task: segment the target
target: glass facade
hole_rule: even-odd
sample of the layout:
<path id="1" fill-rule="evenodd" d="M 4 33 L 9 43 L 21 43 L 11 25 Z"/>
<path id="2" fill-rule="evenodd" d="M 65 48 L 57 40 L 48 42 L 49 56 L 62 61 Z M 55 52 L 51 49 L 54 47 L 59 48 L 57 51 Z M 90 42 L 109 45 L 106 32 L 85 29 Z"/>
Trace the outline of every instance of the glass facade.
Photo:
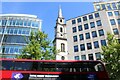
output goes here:
<path id="1" fill-rule="evenodd" d="M 4 14 L 0 15 L 0 44 L 1 42 L 0 49 L 0 57 L 9 58 L 15 58 L 15 56 L 20 54 L 23 47 L 27 45 L 29 34 L 30 36 L 31 31 L 36 31 L 41 29 L 41 20 L 39 19 L 35 16 L 31 15 L 15 14 L 14 15 L 10 14 Z"/>

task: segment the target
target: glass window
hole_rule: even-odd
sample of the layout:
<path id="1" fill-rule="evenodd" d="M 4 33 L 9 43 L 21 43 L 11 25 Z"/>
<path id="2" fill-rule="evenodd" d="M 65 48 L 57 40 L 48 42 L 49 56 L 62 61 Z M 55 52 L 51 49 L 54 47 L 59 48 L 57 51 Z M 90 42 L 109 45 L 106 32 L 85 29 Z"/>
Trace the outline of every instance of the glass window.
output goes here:
<path id="1" fill-rule="evenodd" d="M 108 16 L 113 16 L 113 13 L 112 12 L 108 12 Z"/>
<path id="2" fill-rule="evenodd" d="M 65 44 L 63 43 L 61 43 L 61 52 L 65 52 Z"/>
<path id="3" fill-rule="evenodd" d="M 102 8 L 102 10 L 106 10 L 105 4 L 101 4 Z"/>
<path id="4" fill-rule="evenodd" d="M 63 28 L 61 26 L 60 31 L 61 32 L 63 32 Z"/>
<path id="5" fill-rule="evenodd" d="M 73 41 L 76 42 L 77 42 L 77 36 L 73 36 Z"/>
<path id="6" fill-rule="evenodd" d="M 31 21 L 28 21 L 28 26 L 31 26 Z"/>
<path id="7" fill-rule="evenodd" d="M 14 52 L 17 53 L 19 52 L 19 49 L 17 48 L 15 48 Z"/>
<path id="8" fill-rule="evenodd" d="M 82 25 L 79 25 L 78 28 L 79 32 L 80 31 L 84 30 L 82 29 Z"/>
<path id="9" fill-rule="evenodd" d="M 86 55 L 81 55 L 81 59 L 83 60 L 86 60 Z"/>
<path id="10" fill-rule="evenodd" d="M 18 29 L 14 29 L 14 34 L 17 34 Z"/>
<path id="11" fill-rule="evenodd" d="M 6 30 L 8 34 L 10 33 L 10 29 L 9 28 L 7 29 Z"/>
<path id="12" fill-rule="evenodd" d="M 112 25 L 116 25 L 115 20 L 114 19 L 110 19 L 111 26 Z"/>
<path id="13" fill-rule="evenodd" d="M 75 46 L 74 47 L 74 52 L 78 52 L 78 45 L 77 45 Z"/>
<path id="14" fill-rule="evenodd" d="M 7 20 L 2 20 L 2 26 L 5 26 L 7 24 Z"/>
<path id="15" fill-rule="evenodd" d="M 106 5 L 108 10 L 112 10 L 112 9 L 109 3 L 107 4 Z"/>
<path id="16" fill-rule="evenodd" d="M 85 30 L 88 29 L 89 29 L 89 28 L 88 24 L 84 24 L 84 28 Z"/>
<path id="17" fill-rule="evenodd" d="M 81 18 L 78 18 L 77 21 L 78 23 L 81 22 Z"/>
<path id="18" fill-rule="evenodd" d="M 118 16 L 120 15 L 119 11 L 114 11 L 115 15 Z"/>
<path id="19" fill-rule="evenodd" d="M 97 26 L 102 26 L 101 20 L 98 20 L 97 22 L 96 20 Z"/>
<path id="20" fill-rule="evenodd" d="M 104 34 L 104 33 L 103 29 L 99 30 L 98 29 L 99 35 L 99 36 L 103 36 Z"/>
<path id="21" fill-rule="evenodd" d="M 101 10 L 100 7 L 100 5 L 96 5 L 96 8 L 99 12 Z"/>
<path id="22" fill-rule="evenodd" d="M 120 2 L 117 2 L 118 6 L 118 10 L 120 10 Z"/>
<path id="23" fill-rule="evenodd" d="M 18 20 L 16 20 L 16 25 L 18 26 L 20 21 Z"/>
<path id="24" fill-rule="evenodd" d="M 13 20 L 12 26 L 13 24 L 15 27 L 16 21 L 17 20 Z"/>
<path id="25" fill-rule="evenodd" d="M 13 29 L 10 29 L 10 34 L 13 34 Z"/>
<path id="26" fill-rule="evenodd" d="M 117 9 L 116 4 L 117 3 L 112 3 L 112 7 L 115 11 Z"/>
<path id="27" fill-rule="evenodd" d="M 22 26 L 23 26 L 23 20 L 19 20 L 19 25 Z"/>
<path id="28" fill-rule="evenodd" d="M 99 48 L 99 44 L 98 41 L 95 41 L 94 44 L 94 48 Z"/>
<path id="29" fill-rule="evenodd" d="M 8 20 L 8 26 L 11 26 L 12 24 L 12 20 Z"/>
<path id="30" fill-rule="evenodd" d="M 76 20 L 72 20 L 72 24 L 76 24 Z"/>
<path id="31" fill-rule="evenodd" d="M 96 27 L 95 26 L 95 23 L 94 22 L 90 22 L 91 29 L 92 28 Z"/>
<path id="32" fill-rule="evenodd" d="M 79 56 L 75 56 L 75 58 L 74 56 L 75 60 L 79 60 Z"/>
<path id="33" fill-rule="evenodd" d="M 101 40 L 101 44 L 102 46 L 106 46 L 107 44 L 106 45 L 106 40 Z"/>
<path id="34" fill-rule="evenodd" d="M 85 45 L 84 44 L 80 44 L 80 47 L 81 51 L 85 51 Z"/>
<path id="35" fill-rule="evenodd" d="M 92 49 L 92 44 L 91 43 L 87 43 L 87 47 L 88 51 L 90 49 Z"/>
<path id="36" fill-rule="evenodd" d="M 39 22 L 35 22 L 34 25 L 34 27 L 39 27 Z"/>
<path id="37" fill-rule="evenodd" d="M 93 15 L 91 15 L 93 14 L 89 15 L 89 19 L 93 19 Z"/>
<path id="38" fill-rule="evenodd" d="M 100 52 L 96 52 L 98 53 L 95 53 L 96 59 L 97 60 L 101 60 L 101 56 Z"/>
<path id="39" fill-rule="evenodd" d="M 86 21 L 87 20 L 87 16 L 84 16 L 83 19 L 83 21 Z"/>
<path id="40" fill-rule="evenodd" d="M 18 34 L 22 34 L 22 30 L 20 28 Z"/>
<path id="41" fill-rule="evenodd" d="M 9 48 L 5 48 L 5 53 L 9 53 Z"/>
<path id="42" fill-rule="evenodd" d="M 76 27 L 73 27 L 72 29 L 74 34 L 75 31 L 76 33 L 77 31 Z"/>
<path id="43" fill-rule="evenodd" d="M 86 35 L 86 39 L 90 39 L 90 33 L 85 33 Z"/>
<path id="44" fill-rule="evenodd" d="M 99 17 L 99 13 L 95 13 L 95 18 Z"/>
<path id="45" fill-rule="evenodd" d="M 10 48 L 10 53 L 14 53 L 14 48 L 12 48 L 14 47 Z"/>
<path id="46" fill-rule="evenodd" d="M 3 70 L 12 70 L 14 65 L 15 64 L 11 61 L 2 61 Z"/>
<path id="47" fill-rule="evenodd" d="M 26 34 L 29 34 L 29 30 L 26 30 Z"/>
<path id="48" fill-rule="evenodd" d="M 94 54 L 88 54 L 89 60 L 94 60 L 93 55 Z"/>
<path id="49" fill-rule="evenodd" d="M 26 32 L 27 31 L 23 29 L 22 32 L 22 34 L 25 34 Z"/>
<path id="50" fill-rule="evenodd" d="M 33 20 L 32 22 L 32 27 L 34 27 L 35 26 L 35 22 Z"/>
<path id="51" fill-rule="evenodd" d="M 116 28 L 114 29 L 113 30 L 114 34 L 117 35 L 119 34 L 119 32 L 117 28 Z"/>
<path id="52" fill-rule="evenodd" d="M 117 19 L 119 26 L 120 24 L 120 19 Z"/>
<path id="53" fill-rule="evenodd" d="M 27 26 L 27 21 L 24 21 L 24 26 Z"/>
<path id="54" fill-rule="evenodd" d="M 83 34 L 81 34 L 79 35 L 80 39 L 80 40 L 84 40 L 84 38 Z"/>
<path id="55" fill-rule="evenodd" d="M 97 35 L 96 31 L 92 31 L 92 35 L 93 39 L 95 37 L 97 37 Z"/>
<path id="56" fill-rule="evenodd" d="M 0 20 L 0 26 L 2 26 L 2 20 Z"/>
<path id="57" fill-rule="evenodd" d="M 0 34 L 2 34 L 2 28 L 0 28 Z M 0 38 L 1 39 L 1 38 Z M 1 40 L 0 41 L 1 41 Z"/>

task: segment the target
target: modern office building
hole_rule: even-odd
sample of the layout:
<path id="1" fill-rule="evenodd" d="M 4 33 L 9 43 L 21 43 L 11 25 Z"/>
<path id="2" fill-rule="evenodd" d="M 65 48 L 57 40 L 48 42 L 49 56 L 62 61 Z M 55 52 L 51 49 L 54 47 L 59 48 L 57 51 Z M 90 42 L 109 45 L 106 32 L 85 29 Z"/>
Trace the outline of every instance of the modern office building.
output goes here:
<path id="1" fill-rule="evenodd" d="M 114 34 L 116 38 L 120 39 L 120 1 L 118 0 L 109 0 L 111 1 L 103 2 L 105 1 L 95 2 L 93 3 L 95 11 L 91 13 L 86 13 L 88 14 L 83 15 L 73 18 L 70 19 L 66 21 L 66 25 L 67 41 L 67 59 L 70 60 L 98 60 L 102 57 L 100 53 L 102 51 L 101 47 L 107 45 L 107 39 L 106 41 L 107 36 L 107 32 Z"/>
<path id="2" fill-rule="evenodd" d="M 22 14 L 0 14 L 0 57 L 10 58 L 14 58 L 17 55 L 21 53 L 21 49 L 25 46 L 26 46 L 26 41 L 28 38 L 31 32 L 31 31 L 35 31 L 40 30 L 41 32 L 41 23 L 42 23 L 40 19 L 36 18 L 38 17 L 34 15 Z"/>

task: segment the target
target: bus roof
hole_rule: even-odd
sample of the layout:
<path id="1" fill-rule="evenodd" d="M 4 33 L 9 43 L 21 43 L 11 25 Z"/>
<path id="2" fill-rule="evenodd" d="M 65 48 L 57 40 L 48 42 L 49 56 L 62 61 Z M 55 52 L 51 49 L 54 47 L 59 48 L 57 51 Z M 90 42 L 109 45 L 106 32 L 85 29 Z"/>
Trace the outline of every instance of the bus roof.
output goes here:
<path id="1" fill-rule="evenodd" d="M 27 61 L 40 62 L 38 61 L 47 62 L 98 62 L 103 63 L 101 61 L 95 60 L 38 60 L 26 59 L 16 59 L 4 58 L 0 58 L 0 61 L 4 60 L 11 61 Z"/>

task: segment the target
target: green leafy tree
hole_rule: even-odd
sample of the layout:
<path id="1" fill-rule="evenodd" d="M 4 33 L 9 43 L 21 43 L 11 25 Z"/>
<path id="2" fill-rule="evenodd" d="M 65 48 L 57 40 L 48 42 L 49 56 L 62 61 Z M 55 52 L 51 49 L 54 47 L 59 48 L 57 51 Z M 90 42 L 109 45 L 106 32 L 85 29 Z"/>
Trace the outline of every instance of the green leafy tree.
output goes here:
<path id="1" fill-rule="evenodd" d="M 118 39 L 115 38 L 114 35 L 113 35 L 109 33 L 107 35 L 107 44 L 108 42 L 107 46 L 103 46 L 102 48 L 103 52 L 102 51 L 103 57 L 104 55 L 103 62 L 107 63 L 106 64 L 106 68 L 110 76 L 111 80 L 120 80 L 120 42 L 119 44 Z"/>
<path id="2" fill-rule="evenodd" d="M 53 47 L 51 42 L 52 41 L 48 40 L 47 36 L 48 38 L 47 34 L 46 34 L 43 32 L 37 31 L 39 32 L 31 32 L 31 34 L 28 39 L 28 41 L 26 38 L 27 45 L 22 49 L 22 53 L 16 57 L 18 58 L 29 59 L 33 59 L 38 60 L 38 59 L 42 60 L 43 59 L 48 60 L 53 59 L 54 60 L 56 55 L 56 51 L 57 52 L 55 48 L 56 47 Z"/>

